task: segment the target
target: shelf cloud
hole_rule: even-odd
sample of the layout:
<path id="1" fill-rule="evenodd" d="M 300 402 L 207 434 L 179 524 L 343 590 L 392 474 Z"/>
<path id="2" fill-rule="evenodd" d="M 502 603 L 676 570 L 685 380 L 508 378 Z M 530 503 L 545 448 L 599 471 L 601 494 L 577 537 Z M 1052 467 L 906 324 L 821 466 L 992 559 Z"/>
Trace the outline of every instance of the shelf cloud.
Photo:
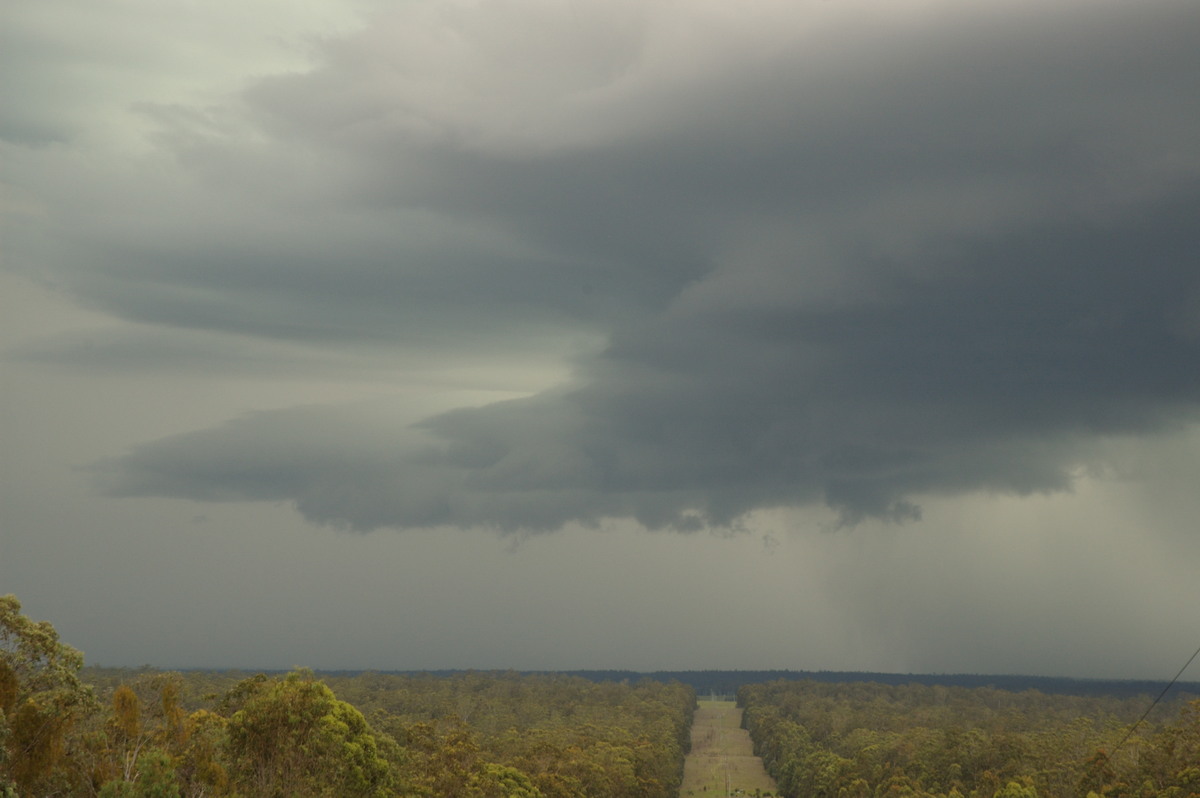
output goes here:
<path id="1" fill-rule="evenodd" d="M 129 364 L 143 350 L 161 367 L 171 359 L 162 330 L 217 370 L 224 340 L 232 369 L 246 369 L 246 347 L 286 346 L 332 372 L 362 353 L 386 349 L 426 363 L 555 361 L 563 365 L 562 381 L 521 397 L 434 412 L 413 424 L 330 402 L 261 412 L 139 444 L 90 467 L 109 495 L 293 503 L 308 520 L 348 528 L 474 526 L 530 531 L 630 517 L 649 527 L 732 526 L 753 510 L 825 503 L 845 522 L 919 517 L 922 498 L 978 492 L 1025 494 L 1066 490 L 1112 437 L 1165 435 L 1198 417 L 1200 390 L 1200 273 L 1196 268 L 1200 206 L 1200 49 L 1194 45 L 1200 10 L 1192 3 L 706 2 L 508 2 L 421 4 L 372 13 L 362 28 L 315 41 L 306 67 L 256 76 L 211 104 L 140 102 L 129 110 L 150 132 L 151 153 L 124 175 L 82 169 L 44 228 L 65 231 L 55 277 L 86 306 L 134 322 L 142 332 L 92 346 L 46 341 L 22 355 L 37 361 Z M 49 147 L 73 134 L 46 117 L 6 120 L 8 147 Z M 18 251 L 34 247 L 32 234 L 18 234 Z"/>

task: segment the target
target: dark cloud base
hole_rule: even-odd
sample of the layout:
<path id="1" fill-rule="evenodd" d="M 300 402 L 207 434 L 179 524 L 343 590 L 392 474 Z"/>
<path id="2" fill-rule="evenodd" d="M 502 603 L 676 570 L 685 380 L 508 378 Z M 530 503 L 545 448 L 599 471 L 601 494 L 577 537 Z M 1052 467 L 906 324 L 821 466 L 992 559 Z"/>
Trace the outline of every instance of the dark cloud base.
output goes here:
<path id="1" fill-rule="evenodd" d="M 903 279 L 884 286 L 885 300 L 833 309 L 712 308 L 689 315 L 656 318 L 615 334 L 606 352 L 579 365 L 576 386 L 535 397 L 447 413 L 423 422 L 417 430 L 357 429 L 336 408 L 259 414 L 218 429 L 150 443 L 107 465 L 115 495 L 166 495 L 202 500 L 289 500 L 311 521 L 362 528 L 479 524 L 507 529 L 552 529 L 568 522 L 630 516 L 648 526 L 728 525 L 754 509 L 825 502 L 850 522 L 866 517 L 914 519 L 918 495 L 987 491 L 1026 493 L 1066 489 L 1075 471 L 1092 458 L 1091 443 L 1107 436 L 1162 433 L 1196 418 L 1200 403 L 1200 341 L 1194 329 L 1198 278 L 1187 251 L 1200 210 L 1200 194 L 1188 193 L 1151 210 L 1099 226 L 1036 230 L 1023 238 L 975 242 L 944 255 L 925 280 Z M 315 430 L 323 430 L 321 446 L 306 445 Z"/>
<path id="2" fill-rule="evenodd" d="M 473 347 L 500 354 L 532 336 L 584 330 L 605 338 L 602 349 L 577 359 L 570 384 L 531 398 L 441 414 L 409 429 L 360 423 L 345 407 L 265 413 L 138 447 L 100 467 L 108 494 L 292 502 L 310 521 L 360 528 L 456 525 L 538 530 L 628 516 L 650 527 L 728 526 L 755 509 L 825 503 L 845 521 L 918 518 L 920 496 L 986 491 L 1024 494 L 1067 489 L 1079 467 L 1095 464 L 1097 444 L 1112 436 L 1162 434 L 1196 420 L 1200 402 L 1200 156 L 1198 7 L 1167 3 L 1090 5 L 1087 18 L 1023 8 L 1004 21 L 982 9 L 880 34 L 837 16 L 828 35 L 840 48 L 727 52 L 713 46 L 694 73 L 663 83 L 650 28 L 599 25 L 574 62 L 571 48 L 531 54 L 549 81 L 535 91 L 506 65 L 519 39 L 462 21 L 463 61 L 427 68 L 382 46 L 390 36 L 420 38 L 419 24 L 401 15 L 327 47 L 325 62 L 310 72 L 260 81 L 238 101 L 287 164 L 308 164 L 330 193 L 313 201 L 312 226 L 281 236 L 292 198 L 275 197 L 264 240 L 243 224 L 229 242 L 182 256 L 163 245 L 148 260 L 129 248 L 77 280 L 81 293 L 131 319 L 342 346 L 369 339 L 459 356 Z M 236 181 L 239 144 L 177 137 L 173 144 L 198 175 Z"/>

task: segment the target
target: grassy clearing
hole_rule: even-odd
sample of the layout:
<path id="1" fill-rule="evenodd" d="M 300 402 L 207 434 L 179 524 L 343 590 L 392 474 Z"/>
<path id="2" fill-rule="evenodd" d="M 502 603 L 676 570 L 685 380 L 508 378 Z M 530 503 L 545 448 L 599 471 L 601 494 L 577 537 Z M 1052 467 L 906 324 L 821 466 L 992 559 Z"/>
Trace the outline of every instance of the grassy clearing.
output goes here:
<path id="1" fill-rule="evenodd" d="M 733 701 L 715 701 L 701 700 L 693 722 L 692 733 L 692 748 L 685 761 L 683 782 L 680 792 L 681 798 L 720 798 L 724 796 L 766 796 L 775 794 L 776 787 L 772 779 L 767 775 L 759 758 L 754 756 L 748 732 L 740 728 L 742 712 Z"/>

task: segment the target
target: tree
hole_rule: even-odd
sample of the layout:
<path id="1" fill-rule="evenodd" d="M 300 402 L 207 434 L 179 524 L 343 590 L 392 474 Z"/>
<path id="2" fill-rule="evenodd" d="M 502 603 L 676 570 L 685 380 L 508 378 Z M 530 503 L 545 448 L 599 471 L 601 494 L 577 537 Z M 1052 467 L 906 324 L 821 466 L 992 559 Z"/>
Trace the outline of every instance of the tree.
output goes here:
<path id="1" fill-rule="evenodd" d="M 131 784 L 137 782 L 140 790 L 146 781 L 147 768 L 162 769 L 158 760 L 166 756 L 174 772 L 175 757 L 184 755 L 188 748 L 189 727 L 180 699 L 182 677 L 178 674 L 163 674 L 154 673 L 140 675 L 131 682 L 118 685 L 113 692 L 111 714 L 100 737 L 92 736 L 91 741 L 102 740 L 102 744 L 94 746 L 99 759 L 93 778 L 101 782 L 119 781 Z M 142 759 L 153 751 L 158 758 L 143 766 Z"/>
<path id="2" fill-rule="evenodd" d="M 69 790 L 70 772 L 63 766 L 67 755 L 67 735 L 76 721 L 96 706 L 91 690 L 80 681 L 77 673 L 84 663 L 82 654 L 59 640 L 58 633 L 48 621 L 34 622 L 21 613 L 21 604 L 14 595 L 0 596 L 0 795 L 6 787 L 23 794 L 52 794 Z"/>
<path id="3" fill-rule="evenodd" d="M 182 749 L 176 761 L 177 774 L 187 796 L 223 795 L 228 785 L 228 773 L 220 758 L 226 746 L 226 734 L 227 720 L 216 713 L 201 709 L 194 712 L 186 718 Z"/>
<path id="4" fill-rule="evenodd" d="M 114 780 L 109 782 L 100 790 L 98 798 L 181 798 L 173 760 L 167 753 L 156 748 L 152 748 L 145 751 L 139 758 L 139 772 L 136 780 Z"/>
<path id="5" fill-rule="evenodd" d="M 298 798 L 312 796 L 336 796 L 340 798 L 391 796 L 394 777 L 390 764 L 380 755 L 378 741 L 362 714 L 348 703 L 338 700 L 328 686 L 314 678 L 310 672 L 295 672 L 282 679 L 243 683 L 233 691 L 250 695 L 229 720 L 227 746 L 231 785 L 257 798 Z"/>
<path id="6" fill-rule="evenodd" d="M 417 723 L 405 730 L 404 742 L 409 754 L 409 774 L 413 784 L 421 793 L 444 798 L 501 798 L 507 794 L 502 791 L 501 776 L 506 775 L 514 778 L 522 774 L 514 769 L 512 773 L 482 759 L 476 737 L 468 725 L 456 715 L 451 715 L 438 726 L 428 723 Z"/>

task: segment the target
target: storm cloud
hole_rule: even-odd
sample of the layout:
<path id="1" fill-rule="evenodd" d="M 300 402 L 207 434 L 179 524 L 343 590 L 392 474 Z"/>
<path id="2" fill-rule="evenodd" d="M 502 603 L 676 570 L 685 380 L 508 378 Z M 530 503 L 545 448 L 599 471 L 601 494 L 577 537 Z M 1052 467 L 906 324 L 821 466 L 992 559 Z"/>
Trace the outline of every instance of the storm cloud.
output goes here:
<path id="1" fill-rule="evenodd" d="M 1200 6 L 1190 0 L 744 0 L 426 0 L 57 1 L 0 3 L 0 586 L 98 664 L 169 667 L 795 669 L 918 671 L 1169 678 L 1195 648 L 1200 396 Z"/>
<path id="2" fill-rule="evenodd" d="M 413 423 L 332 403 L 261 411 L 216 426 L 144 442 L 90 467 L 108 495 L 292 503 L 309 521 L 353 528 L 467 526 L 536 531 L 630 517 L 651 528 L 732 527 L 754 510 L 826 504 L 842 522 L 919 518 L 922 499 L 976 492 L 1027 494 L 1068 490 L 1079 473 L 1104 466 L 1105 443 L 1119 437 L 1168 435 L 1196 419 L 1200 404 L 1200 104 L 1200 6 L 1184 2 L 952 3 L 506 3 L 423 4 L 373 14 L 362 29 L 315 42 L 309 67 L 261 77 L 206 107 L 143 102 L 132 110 L 153 135 L 132 176 L 83 171 L 45 225 L 60 232 L 54 277 L 85 305 L 136 323 L 138 334 L 89 348 L 53 341 L 21 355 L 37 361 L 130 361 L 130 350 L 169 360 L 160 331 L 191 333 L 209 364 L 226 340 L 231 364 L 245 361 L 245 347 L 297 346 L 334 364 L 382 349 L 425 365 L 549 359 L 563 368 L 559 383 L 524 397 L 439 412 Z M 39 251 L 33 233 L 16 232 L 17 253 Z M 39 128 L 31 123 L 9 125 L 23 147 Z"/>

